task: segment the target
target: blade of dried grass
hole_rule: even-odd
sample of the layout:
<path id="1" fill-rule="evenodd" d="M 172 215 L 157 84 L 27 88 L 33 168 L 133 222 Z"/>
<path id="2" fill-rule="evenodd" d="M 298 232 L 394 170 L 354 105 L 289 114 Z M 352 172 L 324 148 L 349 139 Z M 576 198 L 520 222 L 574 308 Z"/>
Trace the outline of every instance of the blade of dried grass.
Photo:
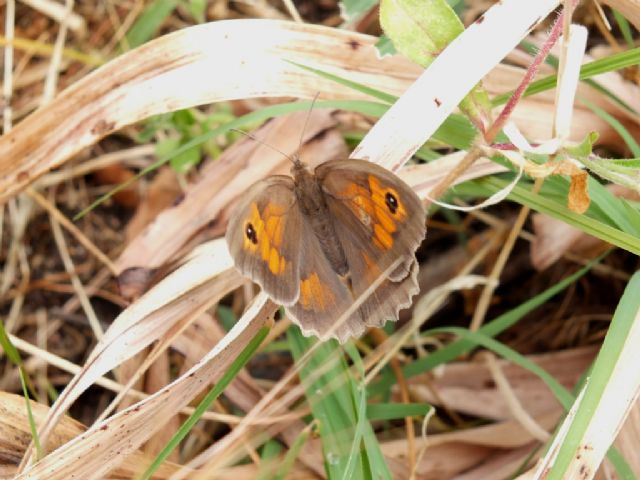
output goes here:
<path id="1" fill-rule="evenodd" d="M 214 388 L 209 391 L 197 406 L 193 414 L 184 422 L 180 428 L 156 458 L 153 462 L 141 476 L 142 480 L 148 480 L 178 445 L 201 418 L 205 411 L 209 409 L 214 400 L 219 396 L 236 376 L 257 350 L 269 332 L 268 328 L 262 327 L 239 354 L 222 376 L 215 384 Z"/>
<path id="2" fill-rule="evenodd" d="M 25 413 L 24 398 L 17 395 L 0 392 L 0 436 L 4 441 L 0 450 L 3 460 L 0 470 L 0 476 L 7 474 L 7 478 L 13 478 L 15 471 L 15 467 L 24 449 L 31 439 L 32 435 Z M 57 426 L 52 436 L 52 442 L 56 448 L 82 433 L 86 430 L 85 426 L 69 417 L 64 417 Z M 115 469 L 108 478 L 132 478 L 139 469 L 139 464 L 147 464 L 152 458 L 136 450 L 127 458 L 120 467 Z M 177 470 L 178 465 L 166 461 L 156 473 L 156 479 L 167 479 Z M 29 401 L 37 424 L 47 416 L 48 407 L 34 401 Z"/>
<path id="3" fill-rule="evenodd" d="M 37 478 L 46 478 L 52 480 L 68 478 L 73 475 L 82 478 L 92 479 L 101 478 L 108 472 L 119 465 L 126 457 L 163 425 L 159 419 L 168 418 L 185 405 L 209 383 L 221 377 L 240 351 L 244 348 L 263 326 L 267 320 L 272 320 L 276 308 L 265 295 L 261 294 L 227 335 L 199 363 L 166 387 L 144 400 L 93 426 L 86 432 L 67 443 L 21 473 L 16 479 Z"/>
<path id="4" fill-rule="evenodd" d="M 482 20 L 471 25 L 445 48 L 430 66 L 374 126 L 353 153 L 351 158 L 361 158 L 373 161 L 395 171 L 431 136 L 444 120 L 483 76 L 503 59 L 533 27 L 559 3 L 554 0 L 531 2 L 516 0 L 507 0 L 494 5 L 483 15 Z M 459 73 L 461 64 L 465 66 L 464 74 Z M 501 35 L 495 35 L 495 31 L 500 31 Z"/>
<path id="5" fill-rule="evenodd" d="M 237 274 L 231 270 L 232 263 L 222 239 L 198 248 L 183 266 L 168 276 L 145 295 L 120 314 L 91 353 L 80 373 L 71 380 L 50 411 L 50 416 L 40 429 L 43 439 L 76 398 L 98 378 L 138 352 L 167 332 L 175 322 L 184 316 L 195 316 L 216 301 L 230 290 L 238 286 L 240 280 Z"/>
<path id="6" fill-rule="evenodd" d="M 571 275 L 512 310 L 501 315 L 480 328 L 479 333 L 491 337 L 495 336 L 513 325 L 530 312 L 575 282 L 587 273 L 593 265 L 600 261 L 601 257 Z M 451 361 L 475 347 L 475 343 L 464 340 L 458 340 L 435 352 L 426 357 L 416 360 L 402 369 L 406 378 L 430 371 L 440 365 Z M 388 377 L 382 379 L 370 385 L 369 390 L 371 395 L 382 393 L 391 387 L 392 378 Z"/>
<path id="7" fill-rule="evenodd" d="M 39 110 L 20 123 L 10 134 L 0 138 L 0 202 L 4 202 L 33 180 L 108 133 L 121 127 L 156 114 L 202 104 L 231 99 L 264 96 L 285 96 L 312 97 L 319 91 L 332 98 L 363 98 L 345 87 L 303 71 L 288 61 L 295 61 L 327 69 L 327 57 L 331 56 L 332 66 L 330 71 L 378 89 L 398 93 L 403 90 L 406 76 L 419 69 L 399 56 L 378 60 L 373 37 L 330 28 L 286 22 L 254 20 L 238 20 L 209 23 L 181 30 L 155 40 L 112 61 L 84 78 L 61 94 L 46 108 Z"/>

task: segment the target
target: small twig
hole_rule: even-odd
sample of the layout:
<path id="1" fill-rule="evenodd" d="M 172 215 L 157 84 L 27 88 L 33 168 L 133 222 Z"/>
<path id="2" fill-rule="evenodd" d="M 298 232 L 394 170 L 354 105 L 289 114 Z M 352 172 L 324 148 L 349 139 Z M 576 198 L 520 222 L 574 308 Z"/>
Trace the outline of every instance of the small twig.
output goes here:
<path id="1" fill-rule="evenodd" d="M 103 330 L 90 302 L 87 294 L 77 274 L 66 244 L 62 230 L 58 221 L 53 215 L 50 215 L 50 223 L 52 232 L 62 260 L 66 270 L 70 276 L 72 284 L 79 298 L 84 311 L 95 336 L 99 341 L 103 336 Z"/>
<path id="2" fill-rule="evenodd" d="M 290 15 L 294 21 L 298 23 L 302 23 L 304 22 L 297 9 L 293 1 L 291 0 L 282 0 L 285 7 Z"/>
<path id="3" fill-rule="evenodd" d="M 59 23 L 66 22 L 69 29 L 79 36 L 83 36 L 86 32 L 86 24 L 85 20 L 82 16 L 69 11 L 66 7 L 55 1 L 51 0 L 20 0 L 24 3 L 55 21 Z"/>
<path id="4" fill-rule="evenodd" d="M 530 210 L 528 206 L 523 206 L 519 213 L 494 265 L 489 277 L 493 281 L 487 283 L 484 287 L 469 328 L 472 331 L 477 331 L 484 321 L 492 297 L 496 287 L 499 283 L 498 280 L 515 244 L 516 241 L 523 227 Z M 538 194 L 543 182 L 543 178 L 538 178 L 535 182 L 532 191 Z"/>
<path id="5" fill-rule="evenodd" d="M 532 81 L 537 73 L 540 66 L 547 56 L 559 38 L 563 27 L 563 13 L 561 13 L 556 20 L 546 40 L 534 59 L 521 82 L 516 89 L 514 93 L 494 122 L 485 134 L 485 139 L 488 144 L 492 143 L 495 138 L 504 126 L 529 85 Z"/>
<path id="6" fill-rule="evenodd" d="M 534 438 L 544 443 L 548 441 L 551 436 L 526 410 L 511 387 L 509 381 L 502 370 L 493 353 L 484 350 L 481 354 L 489 371 L 490 372 L 499 392 L 501 393 L 506 402 L 508 408 L 514 419 Z"/>
<path id="7" fill-rule="evenodd" d="M 38 192 L 29 187 L 27 190 L 28 195 L 54 218 L 59 223 L 76 238 L 79 243 L 81 244 L 102 263 L 108 268 L 112 275 L 117 276 L 118 271 L 115 265 L 99 248 L 95 246 L 93 242 L 69 220 L 52 204 Z"/>
<path id="8" fill-rule="evenodd" d="M 5 18 L 5 37 L 8 43 L 4 47 L 4 67 L 2 99 L 3 107 L 3 133 L 6 134 L 11 130 L 12 124 L 12 111 L 11 104 L 13 85 L 13 47 L 11 43 L 13 41 L 15 33 L 15 0 L 7 0 Z"/>
<path id="9" fill-rule="evenodd" d="M 85 161 L 77 165 L 70 166 L 62 170 L 49 173 L 38 179 L 36 184 L 39 189 L 55 185 L 72 178 L 86 175 L 96 170 L 104 168 L 114 164 L 127 163 L 131 164 L 130 160 L 142 157 L 155 155 L 155 146 L 150 144 L 145 144 L 126 149 L 119 150 L 98 156 L 90 160 Z"/>
<path id="10" fill-rule="evenodd" d="M 10 244 L 4 267 L 0 281 L 0 298 L 6 293 L 14 280 L 19 251 L 22 247 L 22 241 L 31 213 L 31 203 L 24 195 L 17 198 L 12 198 L 8 203 L 8 207 L 12 230 L 12 235 Z"/>
<path id="11" fill-rule="evenodd" d="M 74 0 L 66 0 L 66 11 L 64 15 L 61 19 L 59 29 L 49 67 L 49 70 L 45 81 L 42 99 L 41 100 L 41 106 L 45 105 L 51 101 L 54 97 L 56 92 L 60 68 L 64 47 L 66 40 L 66 35 L 68 27 L 69 18 L 72 12 Z"/>

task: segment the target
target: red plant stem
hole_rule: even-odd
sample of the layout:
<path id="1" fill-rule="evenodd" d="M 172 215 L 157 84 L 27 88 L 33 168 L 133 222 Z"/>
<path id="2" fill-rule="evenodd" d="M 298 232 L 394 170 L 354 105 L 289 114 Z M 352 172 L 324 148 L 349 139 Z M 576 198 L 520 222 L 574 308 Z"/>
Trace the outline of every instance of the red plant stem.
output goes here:
<path id="1" fill-rule="evenodd" d="M 557 18 L 553 25 L 549 35 L 528 69 L 523 79 L 497 118 L 484 135 L 485 141 L 490 145 L 501 130 L 529 85 L 537 73 L 540 65 L 545 59 L 553 46 L 557 42 L 562 32 L 564 11 Z"/>

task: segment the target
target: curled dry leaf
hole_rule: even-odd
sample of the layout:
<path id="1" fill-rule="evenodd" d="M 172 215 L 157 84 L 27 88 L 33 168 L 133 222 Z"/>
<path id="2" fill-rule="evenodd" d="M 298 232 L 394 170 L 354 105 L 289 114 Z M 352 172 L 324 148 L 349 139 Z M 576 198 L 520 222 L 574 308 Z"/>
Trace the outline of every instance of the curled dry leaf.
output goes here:
<path id="1" fill-rule="evenodd" d="M 570 187 L 568 197 L 568 208 L 573 211 L 580 214 L 585 213 L 590 204 L 590 199 L 588 191 L 588 173 L 585 171 L 579 171 L 579 172 L 572 174 L 570 178 Z"/>
<path id="2" fill-rule="evenodd" d="M 543 214 L 536 213 L 532 217 L 534 236 L 530 252 L 532 266 L 538 270 L 544 270 L 553 264 L 567 252 L 574 253 L 584 258 L 594 258 L 605 250 L 609 248 L 609 244 L 597 238 L 587 234 L 559 220 Z M 605 187 L 617 196 L 635 201 L 640 200 L 640 195 L 633 191 L 620 186 L 611 184 Z"/>

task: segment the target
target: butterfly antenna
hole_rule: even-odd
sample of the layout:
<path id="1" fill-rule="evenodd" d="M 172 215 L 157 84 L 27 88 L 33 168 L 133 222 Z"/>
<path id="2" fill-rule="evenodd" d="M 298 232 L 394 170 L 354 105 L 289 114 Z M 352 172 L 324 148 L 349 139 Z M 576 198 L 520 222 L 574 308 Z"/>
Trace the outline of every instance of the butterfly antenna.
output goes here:
<path id="1" fill-rule="evenodd" d="M 241 134 L 255 141 L 260 144 L 273 150 L 279 153 L 288 159 L 295 164 L 295 158 L 292 157 L 276 147 L 265 142 L 254 136 L 253 134 L 245 132 L 239 129 L 231 128 L 230 130 Z"/>
<path id="2" fill-rule="evenodd" d="M 300 151 L 302 147 L 304 135 L 314 106 L 319 96 L 320 92 L 318 91 L 315 95 L 312 101 L 305 120 L 300 138 L 299 142 L 298 151 Z"/>

